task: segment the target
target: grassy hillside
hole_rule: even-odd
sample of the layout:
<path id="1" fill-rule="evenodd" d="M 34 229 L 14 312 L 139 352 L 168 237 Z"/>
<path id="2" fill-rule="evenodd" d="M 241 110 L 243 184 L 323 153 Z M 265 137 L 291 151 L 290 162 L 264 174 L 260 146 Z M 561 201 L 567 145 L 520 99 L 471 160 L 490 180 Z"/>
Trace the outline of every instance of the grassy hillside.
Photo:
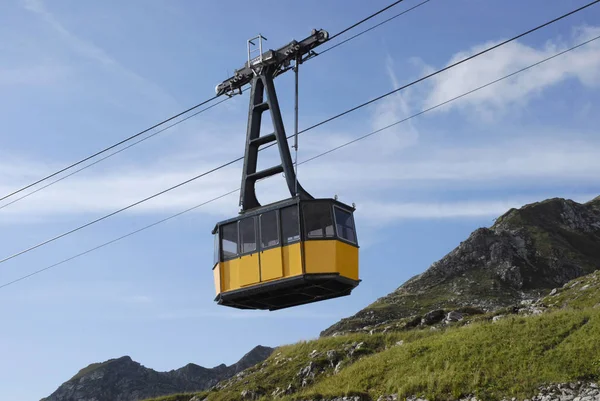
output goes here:
<path id="1" fill-rule="evenodd" d="M 529 398 L 536 393 L 540 385 L 573 381 L 594 381 L 600 379 L 600 271 L 575 279 L 534 304 L 510 307 L 492 314 L 471 314 L 457 322 L 439 322 L 432 325 L 388 324 L 386 332 L 343 335 L 280 347 L 264 362 L 222 382 L 210 391 L 197 394 L 194 400 L 236 400 L 247 398 L 294 400 L 325 399 L 348 395 L 360 395 L 366 400 L 375 400 L 382 395 L 395 393 L 401 397 L 415 395 L 434 400 L 450 400 L 471 394 L 481 399 L 497 400 L 506 397 Z M 159 398 L 164 401 L 189 401 L 195 395 L 186 394 Z"/>

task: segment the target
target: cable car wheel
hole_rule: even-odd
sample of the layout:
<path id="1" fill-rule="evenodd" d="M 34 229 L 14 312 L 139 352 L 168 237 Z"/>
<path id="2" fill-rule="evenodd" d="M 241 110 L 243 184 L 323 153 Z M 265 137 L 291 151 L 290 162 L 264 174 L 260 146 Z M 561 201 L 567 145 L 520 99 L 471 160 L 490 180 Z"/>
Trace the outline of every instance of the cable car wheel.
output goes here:
<path id="1" fill-rule="evenodd" d="M 262 309 L 275 310 L 348 295 L 359 284 L 358 271 L 358 246 L 353 215 L 354 208 L 333 199 L 300 200 L 296 197 L 247 212 L 242 216 L 217 223 L 213 232 L 215 236 L 215 260 L 213 271 L 217 295 L 215 300 L 218 304 L 243 309 Z"/>

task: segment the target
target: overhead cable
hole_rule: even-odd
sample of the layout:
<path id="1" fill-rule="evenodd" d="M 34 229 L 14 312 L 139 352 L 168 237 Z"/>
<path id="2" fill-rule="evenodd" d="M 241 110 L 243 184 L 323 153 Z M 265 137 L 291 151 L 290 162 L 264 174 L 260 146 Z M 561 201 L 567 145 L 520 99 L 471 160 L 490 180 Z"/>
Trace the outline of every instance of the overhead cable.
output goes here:
<path id="1" fill-rule="evenodd" d="M 391 91 L 336 115 L 313 125 L 299 132 L 298 134 L 306 132 L 373 103 L 377 101 L 434 76 L 481 55 L 549 25 L 599 2 L 600 0 L 596 0 L 588 4 L 577 9 L 527 31 L 477 53 L 466 58 L 416 80 L 397 89 Z M 217 171 L 245 158 L 242 156 L 237 158 L 173 186 L 113 212 L 69 231 L 51 238 L 0 260 L 0 264 L 26 253 L 85 228 L 154 198 L 168 192 L 194 181 L 200 178 Z M 264 150 L 276 144 L 272 143 L 259 150 Z M 286 138 L 292 138 L 293 134 Z"/>
<path id="2" fill-rule="evenodd" d="M 226 98 L 194 113 L 174 123 L 155 132 L 150 135 L 136 141 L 97 160 L 53 181 L 7 203 L 0 206 L 0 210 L 34 194 L 67 178 L 74 175 L 99 163 L 138 144 L 159 134 L 191 118 L 216 106 L 230 99 Z"/>
<path id="3" fill-rule="evenodd" d="M 336 34 L 332 36 L 331 36 L 329 40 L 333 39 L 358 26 L 372 18 L 389 9 L 394 6 L 398 5 L 400 3 L 405 0 L 398 0 L 376 12 L 363 19 L 352 25 L 344 29 Z"/>
<path id="4" fill-rule="evenodd" d="M 416 5 L 401 12 L 379 23 L 348 38 L 344 40 L 317 53 L 319 56 L 325 53 L 346 43 L 347 42 L 357 38 L 370 31 L 393 20 L 394 19 L 403 15 L 427 3 L 432 0 L 424 0 Z"/>
<path id="5" fill-rule="evenodd" d="M 152 130 L 192 111 L 216 99 L 218 96 L 217 95 L 154 125 L 138 133 L 124 139 L 93 154 L 71 164 L 34 182 L 29 184 L 1 197 L 0 201 L 4 200 L 24 191 L 42 182 L 47 180 L 119 146 L 136 138 Z M 97 161 L 75 171 L 36 190 L 21 197 L 16 200 L 0 206 L 0 210 L 16 202 L 42 190 L 86 169 L 144 141 L 140 140 L 132 144 Z M 393 3 L 364 19 L 339 32 L 329 39 L 330 40 L 352 29 L 379 14 L 398 4 L 404 0 L 400 0 Z M 156 132 L 143 140 L 153 137 L 162 132 L 223 102 L 232 98 L 229 97 L 208 107 L 161 130 Z M 371 30 L 411 10 L 409 9 L 371 28 L 341 42 L 327 49 L 320 54 L 330 50 Z"/>
<path id="6" fill-rule="evenodd" d="M 521 69 L 459 95 L 400 120 L 379 129 L 335 147 L 303 161 L 297 164 L 304 164 L 333 152 L 351 144 L 370 137 L 385 130 L 419 116 L 485 88 L 507 79 L 518 74 L 572 51 L 589 43 L 600 39 L 600 35 L 562 51 Z M 136 234 L 167 221 L 213 202 L 240 190 L 237 188 L 197 205 L 124 235 L 63 260 L 36 271 L 0 285 L 0 289 L 13 284 L 80 257 Z"/>
<path id="7" fill-rule="evenodd" d="M 36 181 L 10 193 L 0 198 L 0 201 L 4 200 L 33 186 L 57 175 L 89 160 L 118 146 L 123 144 L 146 133 L 151 130 L 202 106 L 217 98 L 217 96 L 213 96 L 213 97 L 202 102 L 190 108 L 156 124 L 151 127 L 137 133 L 97 152 L 65 167 Z"/>

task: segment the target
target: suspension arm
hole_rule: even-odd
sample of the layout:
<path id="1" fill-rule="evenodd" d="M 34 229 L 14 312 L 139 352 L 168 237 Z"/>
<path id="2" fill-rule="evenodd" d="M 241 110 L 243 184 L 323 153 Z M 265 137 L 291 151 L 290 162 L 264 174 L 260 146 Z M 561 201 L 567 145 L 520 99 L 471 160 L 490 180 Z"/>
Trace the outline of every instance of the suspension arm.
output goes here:
<path id="1" fill-rule="evenodd" d="M 329 33 L 321 29 L 319 30 L 313 29 L 311 35 L 299 42 L 295 40 L 277 50 L 269 50 L 254 58 L 248 60 L 243 67 L 235 71 L 233 76 L 220 83 L 215 89 L 217 96 L 228 94 L 241 90 L 244 85 L 249 84 L 256 75 L 266 67 L 271 67 L 275 72 L 272 76 L 276 76 L 288 70 L 291 62 L 297 60 L 304 61 L 314 55 L 313 49 L 325 42 L 329 39 Z"/>

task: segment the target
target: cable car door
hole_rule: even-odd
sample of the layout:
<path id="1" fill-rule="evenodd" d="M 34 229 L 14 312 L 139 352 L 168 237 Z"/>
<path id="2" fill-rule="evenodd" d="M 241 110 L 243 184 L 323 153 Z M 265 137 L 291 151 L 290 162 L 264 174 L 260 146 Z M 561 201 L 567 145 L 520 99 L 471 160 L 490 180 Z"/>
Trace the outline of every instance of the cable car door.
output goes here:
<path id="1" fill-rule="evenodd" d="M 240 286 L 246 286 L 258 283 L 260 282 L 260 267 L 259 256 L 257 248 L 257 236 L 256 217 L 250 217 L 245 219 L 240 220 L 239 228 L 240 234 L 240 251 L 239 280 Z"/>
<path id="2" fill-rule="evenodd" d="M 282 249 L 280 245 L 279 230 L 277 211 L 273 210 L 260 215 L 259 219 L 260 223 L 260 242 L 261 246 L 260 255 L 261 282 L 277 279 L 283 277 L 283 270 Z"/>

